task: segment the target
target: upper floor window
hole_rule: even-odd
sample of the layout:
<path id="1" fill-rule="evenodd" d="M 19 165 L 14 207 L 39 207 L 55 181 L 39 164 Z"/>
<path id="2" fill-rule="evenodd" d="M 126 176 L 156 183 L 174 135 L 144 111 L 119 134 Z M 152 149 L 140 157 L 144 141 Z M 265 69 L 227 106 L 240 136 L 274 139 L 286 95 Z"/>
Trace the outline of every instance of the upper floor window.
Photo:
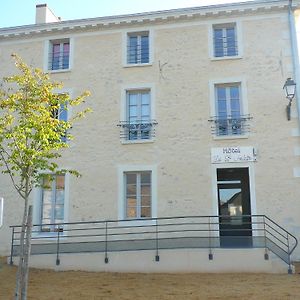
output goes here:
<path id="1" fill-rule="evenodd" d="M 152 207 L 151 200 L 151 171 L 144 171 L 140 172 L 128 172 L 124 173 L 125 179 L 125 193 L 126 219 L 131 219 L 150 218 L 152 217 L 151 212 L 151 205 Z"/>
<path id="2" fill-rule="evenodd" d="M 42 183 L 40 197 L 40 224 L 44 224 L 41 227 L 41 231 L 58 231 L 58 226 L 52 225 L 50 224 L 56 223 L 60 223 L 64 222 L 64 215 L 65 191 L 65 175 L 59 175 L 45 174 L 42 180 Z"/>
<path id="3" fill-rule="evenodd" d="M 146 32 L 142 32 L 128 33 L 127 38 L 127 64 L 144 64 L 149 63 L 149 33 L 147 30 Z"/>
<path id="4" fill-rule="evenodd" d="M 52 109 L 51 114 L 52 114 L 52 118 L 62 121 L 67 122 L 68 120 L 68 111 L 66 105 L 67 104 L 63 104 L 58 108 Z M 67 140 L 67 133 L 61 138 L 62 142 L 66 142 Z"/>
<path id="5" fill-rule="evenodd" d="M 245 115 L 243 109 L 242 105 L 241 92 L 241 83 L 231 83 L 226 84 L 215 84 L 215 106 L 216 116 L 212 117 L 210 121 L 214 122 L 212 128 L 213 132 L 218 136 L 229 136 L 244 135 L 249 132 L 249 124 L 248 120 L 250 119 L 249 115 Z"/>
<path id="6" fill-rule="evenodd" d="M 121 137 L 123 137 L 127 140 L 133 141 L 136 140 L 147 140 L 151 139 L 154 135 L 154 130 L 153 126 L 157 123 L 151 119 L 151 94 L 150 89 L 144 89 L 140 90 L 128 90 L 126 93 L 126 121 L 121 121 L 120 123 L 121 129 Z"/>
<path id="7" fill-rule="evenodd" d="M 70 40 L 68 39 L 64 39 L 62 40 L 54 40 L 50 41 L 49 46 L 48 66 L 48 70 L 62 70 L 69 69 L 70 67 Z"/>
<path id="8" fill-rule="evenodd" d="M 237 32 L 236 23 L 230 23 L 228 24 L 222 24 L 214 25 L 213 28 L 213 43 L 214 57 L 223 57 L 238 56 L 238 51 Z"/>

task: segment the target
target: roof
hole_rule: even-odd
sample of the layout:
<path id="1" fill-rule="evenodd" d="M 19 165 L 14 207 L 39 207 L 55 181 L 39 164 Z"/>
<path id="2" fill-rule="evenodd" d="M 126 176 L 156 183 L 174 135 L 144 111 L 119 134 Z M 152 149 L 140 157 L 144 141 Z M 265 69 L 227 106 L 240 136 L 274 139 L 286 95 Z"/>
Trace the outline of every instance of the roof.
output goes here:
<path id="1" fill-rule="evenodd" d="M 36 24 L 13 27 L 0 28 L 0 38 L 15 37 L 24 36 L 42 33 L 49 33 L 53 32 L 58 33 L 61 31 L 70 30 L 101 28 L 108 28 L 115 25 L 121 26 L 125 26 L 137 24 L 151 24 L 156 22 L 192 19 L 196 17 L 206 17 L 229 16 L 233 14 L 239 14 L 276 11 L 287 9 L 289 4 L 289 0 L 251 0 L 253 1 L 234 3 L 186 8 L 184 8 L 167 10 L 123 15 L 109 16 L 93 18 L 70 20 L 52 23 Z M 299 0 L 294 0 L 292 3 L 293 9 L 300 8 Z"/>

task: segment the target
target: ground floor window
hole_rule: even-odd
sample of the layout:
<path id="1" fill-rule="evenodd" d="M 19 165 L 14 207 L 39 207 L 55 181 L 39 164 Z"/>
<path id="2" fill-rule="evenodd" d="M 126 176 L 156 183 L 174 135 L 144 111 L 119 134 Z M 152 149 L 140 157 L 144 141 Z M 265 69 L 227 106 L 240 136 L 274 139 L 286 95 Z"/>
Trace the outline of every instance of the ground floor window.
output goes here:
<path id="1" fill-rule="evenodd" d="M 44 224 L 41 227 L 41 231 L 55 231 L 59 230 L 60 226 L 52 225 L 50 224 L 57 223 L 61 223 L 64 221 L 65 197 L 65 175 L 60 175 L 46 174 L 43 176 L 40 197 L 40 224 Z"/>
<path id="2" fill-rule="evenodd" d="M 151 171 L 144 171 L 140 172 L 124 172 L 125 192 L 125 196 L 126 210 L 125 208 L 126 219 L 152 218 L 151 209 L 152 204 L 151 197 Z"/>

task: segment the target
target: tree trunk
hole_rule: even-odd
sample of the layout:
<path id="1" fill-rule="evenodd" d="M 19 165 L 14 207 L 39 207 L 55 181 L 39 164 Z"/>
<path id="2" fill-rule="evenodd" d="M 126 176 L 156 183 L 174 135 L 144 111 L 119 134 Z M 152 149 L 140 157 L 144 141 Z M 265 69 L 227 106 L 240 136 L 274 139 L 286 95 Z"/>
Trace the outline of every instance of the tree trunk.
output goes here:
<path id="1" fill-rule="evenodd" d="M 24 258 L 24 245 L 26 226 L 27 222 L 28 206 L 28 196 L 25 200 L 23 218 L 21 231 L 20 242 L 19 261 L 18 269 L 16 279 L 15 298 L 15 300 L 19 300 L 21 285 L 22 285 Z"/>
<path id="2" fill-rule="evenodd" d="M 32 223 L 32 205 L 30 205 L 28 211 L 27 223 L 26 230 L 26 239 L 24 251 L 24 256 L 23 273 L 23 277 L 21 289 L 21 300 L 26 300 L 27 298 L 28 277 L 29 271 L 29 265 L 28 265 L 31 247 L 31 243 Z"/>

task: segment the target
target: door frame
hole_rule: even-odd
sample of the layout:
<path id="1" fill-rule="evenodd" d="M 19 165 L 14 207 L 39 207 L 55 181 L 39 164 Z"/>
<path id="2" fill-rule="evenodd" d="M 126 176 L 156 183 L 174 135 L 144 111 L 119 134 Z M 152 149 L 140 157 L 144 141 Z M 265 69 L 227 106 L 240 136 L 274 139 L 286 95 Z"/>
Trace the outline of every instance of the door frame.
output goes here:
<path id="1" fill-rule="evenodd" d="M 219 201 L 218 197 L 217 174 L 217 169 L 234 168 L 248 168 L 249 180 L 250 202 L 251 211 L 251 215 L 256 215 L 257 213 L 256 199 L 255 188 L 255 179 L 254 162 L 250 162 L 246 163 L 231 163 L 213 164 L 211 165 L 212 179 L 212 215 L 217 216 L 219 215 Z M 212 235 L 219 236 L 219 225 L 218 225 L 212 229 L 214 229 Z M 256 224 L 252 224 L 252 235 L 255 236 L 255 229 L 257 228 Z"/>

